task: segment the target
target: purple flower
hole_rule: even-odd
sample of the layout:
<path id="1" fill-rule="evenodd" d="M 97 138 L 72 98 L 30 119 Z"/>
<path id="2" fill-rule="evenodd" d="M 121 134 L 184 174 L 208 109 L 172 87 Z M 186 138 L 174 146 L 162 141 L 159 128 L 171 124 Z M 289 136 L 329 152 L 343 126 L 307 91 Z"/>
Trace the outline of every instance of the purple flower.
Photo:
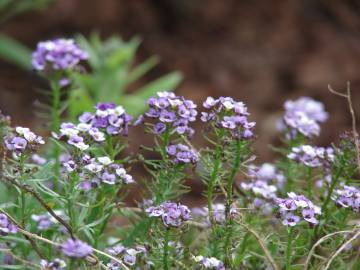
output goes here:
<path id="1" fill-rule="evenodd" d="M 199 159 L 198 155 L 194 150 L 187 146 L 182 144 L 177 144 L 175 145 L 171 145 L 167 147 L 167 151 L 168 155 L 172 158 L 175 163 L 196 163 Z"/>
<path id="2" fill-rule="evenodd" d="M 149 106 L 148 112 L 145 112 L 144 117 L 152 118 L 161 121 L 154 126 L 153 131 L 156 135 L 162 134 L 166 129 L 174 130 L 178 134 L 185 134 L 190 137 L 193 133 L 193 130 L 189 128 L 190 122 L 195 122 L 197 113 L 196 108 L 196 104 L 190 100 L 187 100 L 172 93 L 166 92 L 157 92 L 158 97 L 152 97 L 148 99 L 147 103 Z"/>
<path id="3" fill-rule="evenodd" d="M 229 131 L 231 137 L 238 139 L 250 139 L 254 137 L 253 129 L 256 123 L 248 121 L 248 114 L 247 108 L 243 102 L 238 102 L 229 97 L 222 97 L 215 99 L 209 96 L 203 104 L 204 108 L 205 108 L 211 111 L 207 112 L 202 112 L 201 119 L 203 122 L 213 124 L 210 126 L 217 128 L 223 128 Z"/>
<path id="4" fill-rule="evenodd" d="M 212 257 L 209 258 L 201 256 L 197 256 L 193 258 L 195 262 L 197 262 L 199 266 L 199 267 L 203 267 L 204 269 L 221 270 L 225 270 L 225 268 L 224 263 L 216 258 Z"/>
<path id="5" fill-rule="evenodd" d="M 351 208 L 354 212 L 359 213 L 360 211 L 360 190 L 355 187 L 351 186 L 343 185 L 342 189 L 336 189 L 332 198 L 335 202 L 337 206 L 344 208 Z"/>
<path id="6" fill-rule="evenodd" d="M 310 209 L 304 209 L 303 208 L 302 213 L 304 220 L 305 220 L 310 223 L 313 224 L 317 224 L 318 222 L 318 221 L 315 217 L 315 211 L 313 209 L 309 208 Z"/>
<path id="7" fill-rule="evenodd" d="M 163 123 L 158 123 L 156 124 L 155 124 L 153 129 L 154 133 L 158 135 L 163 133 L 163 131 L 164 133 L 166 129 L 166 125 Z"/>
<path id="8" fill-rule="evenodd" d="M 288 198 L 283 199 L 279 198 L 274 200 L 278 205 L 280 217 L 282 218 L 282 223 L 287 226 L 294 226 L 301 221 L 301 217 L 312 226 L 318 224 L 318 220 L 316 219 L 316 215 L 320 215 L 322 210 L 303 195 L 298 195 L 292 192 L 288 193 Z"/>
<path id="9" fill-rule="evenodd" d="M 90 112 L 84 112 L 83 114 L 78 117 L 80 118 L 78 118 L 81 123 L 87 123 L 91 122 L 94 117 Z"/>
<path id="10" fill-rule="evenodd" d="M 17 233 L 17 229 L 16 225 L 12 223 L 6 215 L 2 213 L 0 213 L 0 235 L 5 236 L 9 234 L 13 234 Z"/>
<path id="11" fill-rule="evenodd" d="M 156 207 L 150 207 L 146 209 L 146 211 L 149 215 L 151 217 L 161 217 L 163 224 L 167 227 L 179 227 L 183 225 L 183 223 L 191 218 L 190 213 L 190 211 L 187 206 L 171 202 L 165 202 L 160 205 Z"/>
<path id="12" fill-rule="evenodd" d="M 87 53 L 80 49 L 80 47 L 76 44 L 74 40 L 70 39 L 55 39 L 55 40 L 40 42 L 38 44 L 36 50 L 32 55 L 32 65 L 35 70 L 40 71 L 55 71 L 59 70 L 62 71 L 76 68 L 82 60 L 86 60 L 88 57 Z"/>
<path id="13" fill-rule="evenodd" d="M 305 165 L 311 167 L 318 167 L 322 166 L 329 167 L 331 162 L 333 162 L 335 157 L 333 148 L 329 147 L 328 148 L 318 147 L 314 147 L 310 145 L 303 145 L 298 147 L 293 147 L 290 154 L 289 153 L 287 157 Z"/>
<path id="14" fill-rule="evenodd" d="M 76 239 L 71 239 L 72 238 L 69 239 L 61 245 L 61 249 L 65 256 L 78 258 L 82 258 L 87 256 L 91 254 L 92 252 L 92 247 L 85 243 L 80 240 Z"/>
<path id="15" fill-rule="evenodd" d="M 283 225 L 287 226 L 291 226 L 292 227 L 296 225 L 300 220 L 300 217 L 295 215 L 291 213 L 287 213 L 284 217 L 283 222 L 282 220 Z"/>
<path id="16" fill-rule="evenodd" d="M 282 130 L 286 129 L 286 127 L 290 129 L 287 135 L 288 138 L 292 138 L 299 133 L 303 134 L 305 137 L 309 137 L 318 136 L 320 133 L 320 127 L 319 123 L 325 122 L 328 117 L 328 113 L 324 109 L 324 105 L 320 102 L 316 101 L 311 98 L 307 97 L 302 97 L 297 100 L 293 101 L 287 101 L 284 106 L 285 108 L 285 113 L 281 123 L 278 127 Z"/>
<path id="17" fill-rule="evenodd" d="M 65 261 L 57 258 L 50 262 L 49 262 L 45 260 L 41 260 L 40 263 L 41 269 L 46 270 L 58 270 L 65 269 L 66 265 Z"/>

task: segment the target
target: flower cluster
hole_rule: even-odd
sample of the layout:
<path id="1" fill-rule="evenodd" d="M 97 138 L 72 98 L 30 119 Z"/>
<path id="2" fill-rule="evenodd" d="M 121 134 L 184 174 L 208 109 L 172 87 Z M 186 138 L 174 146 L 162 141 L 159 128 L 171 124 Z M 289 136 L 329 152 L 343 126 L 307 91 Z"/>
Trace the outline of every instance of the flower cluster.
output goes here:
<path id="1" fill-rule="evenodd" d="M 320 135 L 320 127 L 319 123 L 325 122 L 327 120 L 328 116 L 327 112 L 325 112 L 323 104 L 309 97 L 302 97 L 294 101 L 286 101 L 284 106 L 285 110 L 285 113 L 281 123 L 280 122 L 279 128 L 282 130 L 289 128 L 289 133 L 287 134 L 289 138 L 294 138 L 298 133 L 302 134 L 306 137 L 311 137 Z"/>
<path id="2" fill-rule="evenodd" d="M 98 187 L 101 183 L 105 183 L 111 185 L 118 183 L 129 184 L 134 182 L 133 177 L 127 173 L 125 169 L 119 164 L 113 163 L 115 162 L 106 156 L 94 158 L 91 158 L 90 155 L 84 154 L 79 163 L 67 155 L 62 157 L 61 162 L 63 167 L 67 173 L 78 170 L 80 177 L 82 181 L 79 185 L 80 188 L 87 191 L 94 187 Z"/>
<path id="3" fill-rule="evenodd" d="M 269 200 L 278 198 L 276 197 L 277 187 L 273 185 L 270 185 L 264 181 L 258 180 L 256 180 L 256 181 L 248 183 L 241 183 L 240 186 L 243 190 L 247 191 L 251 191 L 253 192 L 255 196 L 259 196 L 265 199 L 269 199 Z"/>
<path id="4" fill-rule="evenodd" d="M 91 254 L 92 252 L 92 247 L 78 239 L 74 239 L 70 238 L 61 245 L 61 249 L 64 255 L 70 257 L 79 258 L 83 258 Z"/>
<path id="5" fill-rule="evenodd" d="M 40 71 L 62 71 L 69 70 L 73 69 L 79 65 L 80 61 L 88 59 L 87 53 L 82 50 L 75 42 L 73 39 L 56 39 L 47 41 L 39 42 L 36 49 L 32 55 L 32 65 L 35 70 Z"/>
<path id="6" fill-rule="evenodd" d="M 147 208 L 146 211 L 148 213 L 150 217 L 161 217 L 163 224 L 167 227 L 179 227 L 183 225 L 185 221 L 189 221 L 191 217 L 189 208 L 187 206 L 172 202 L 165 202 L 160 205 Z"/>
<path id="7" fill-rule="evenodd" d="M 100 103 L 96 105 L 96 110 L 95 115 L 88 112 L 83 113 L 79 118 L 80 123 L 76 125 L 72 123 L 62 123 L 60 127 L 60 135 L 53 134 L 55 138 L 67 141 L 67 143 L 74 146 L 82 151 L 83 151 L 89 148 L 89 142 L 94 141 L 100 143 L 106 141 L 106 134 L 112 136 L 121 134 L 120 135 L 126 136 L 128 133 L 128 128 L 132 117 L 127 114 L 122 106 L 117 106 L 112 103 Z"/>
<path id="8" fill-rule="evenodd" d="M 225 270 L 225 267 L 223 262 L 213 257 L 208 258 L 203 256 L 197 256 L 193 258 L 196 263 L 198 263 L 198 266 L 205 269 L 220 270 Z"/>
<path id="9" fill-rule="evenodd" d="M 173 145 L 169 145 L 166 149 L 168 155 L 173 159 L 175 163 L 191 163 L 195 164 L 198 160 L 199 158 L 197 153 L 192 149 L 188 146 L 183 144 L 171 144 Z"/>
<path id="10" fill-rule="evenodd" d="M 283 199 L 279 198 L 275 200 L 279 209 L 279 214 L 282 220 L 282 223 L 286 226 L 295 226 L 301 221 L 301 217 L 307 222 L 312 225 L 316 225 L 318 222 L 316 216 L 321 214 L 321 209 L 304 196 L 302 195 L 298 195 L 292 192 L 288 193 L 288 198 Z"/>
<path id="11" fill-rule="evenodd" d="M 41 260 L 40 262 L 41 270 L 58 270 L 65 269 L 66 265 L 65 261 L 57 258 L 50 262 L 49 262 L 45 260 Z"/>
<path id="12" fill-rule="evenodd" d="M 287 157 L 290 159 L 294 160 L 307 166 L 313 168 L 323 166 L 327 168 L 329 167 L 332 162 L 333 162 L 335 157 L 333 148 L 329 147 L 326 148 L 322 147 L 314 147 L 310 145 L 303 145 L 301 146 L 292 148 L 291 153 L 289 153 Z"/>
<path id="13" fill-rule="evenodd" d="M 196 108 L 197 106 L 193 101 L 185 99 L 184 97 L 177 96 L 173 93 L 169 92 L 158 92 L 157 95 L 159 97 L 151 97 L 147 102 L 149 107 L 148 111 L 143 116 L 159 121 L 153 126 L 153 132 L 156 134 L 161 134 L 168 130 L 172 130 L 178 134 L 185 134 L 191 137 L 195 131 L 189 127 L 190 123 L 196 120 L 197 112 Z"/>
<path id="14" fill-rule="evenodd" d="M 242 102 L 235 101 L 230 97 L 222 97 L 215 99 L 209 96 L 203 104 L 203 107 L 211 111 L 209 112 L 202 112 L 201 119 L 204 122 L 214 122 L 215 126 L 224 128 L 230 131 L 234 138 L 243 139 L 248 139 L 254 137 L 253 129 L 256 123 L 248 121 L 248 113 L 246 105 Z"/>
<path id="15" fill-rule="evenodd" d="M 347 208 L 351 208 L 354 212 L 360 213 L 360 190 L 355 187 L 351 186 L 344 185 L 342 189 L 339 189 L 335 190 L 333 198 L 332 198 L 336 203 L 339 207 Z"/>
<path id="16" fill-rule="evenodd" d="M 279 189 L 283 188 L 284 184 L 286 180 L 284 174 L 278 170 L 277 169 L 273 164 L 269 163 L 265 163 L 260 166 L 250 165 L 248 170 L 248 174 L 254 182 L 255 181 L 262 181 L 266 183 L 270 183 L 274 185 Z"/>
<path id="17" fill-rule="evenodd" d="M 225 222 L 225 205 L 221 203 L 215 203 L 213 204 L 212 205 L 212 210 L 214 221 L 219 224 L 221 224 Z M 210 225 L 210 222 L 209 211 L 208 207 L 203 207 L 201 208 L 193 208 L 192 210 L 192 214 L 201 218 L 206 218 L 206 222 Z M 230 209 L 230 216 L 233 217 L 237 214 L 237 210 L 233 205 Z"/>
<path id="18" fill-rule="evenodd" d="M 34 213 L 31 217 L 32 220 L 36 222 L 37 226 L 37 229 L 40 231 L 44 231 L 49 229 L 53 226 L 59 222 L 51 215 L 47 212 L 45 213 L 40 215 L 35 215 Z M 61 216 L 63 218 L 67 218 L 65 217 L 64 216 L 64 212 L 60 210 L 55 210 L 54 212 L 57 216 Z"/>
<path id="19" fill-rule="evenodd" d="M 146 255 L 147 254 L 147 250 L 142 246 L 137 246 L 134 248 L 127 248 L 120 244 L 119 244 L 107 249 L 106 248 L 106 252 L 111 255 L 115 257 L 119 258 L 127 265 L 132 266 L 136 264 L 137 260 L 137 255 L 140 254 Z M 107 267 L 111 270 L 118 270 L 122 269 L 121 265 L 118 262 L 114 261 L 110 261 L 107 265 Z"/>
<path id="20" fill-rule="evenodd" d="M 14 234 L 17 233 L 17 226 L 11 222 L 7 216 L 5 214 L 1 213 L 0 214 L 0 235 L 3 236 L 10 234 Z"/>
<path id="21" fill-rule="evenodd" d="M 45 142 L 42 137 L 37 135 L 34 133 L 28 128 L 20 127 L 16 127 L 15 132 L 17 134 L 12 134 L 7 136 L 4 141 L 6 146 L 7 150 L 11 151 L 17 155 L 22 153 L 27 150 L 34 150 L 37 146 L 45 144 Z"/>

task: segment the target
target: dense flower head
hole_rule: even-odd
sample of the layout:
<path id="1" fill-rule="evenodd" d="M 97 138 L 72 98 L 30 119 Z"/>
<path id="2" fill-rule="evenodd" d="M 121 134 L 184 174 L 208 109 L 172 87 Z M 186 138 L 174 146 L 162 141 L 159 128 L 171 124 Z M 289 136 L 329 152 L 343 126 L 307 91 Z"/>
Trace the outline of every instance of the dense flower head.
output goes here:
<path id="1" fill-rule="evenodd" d="M 357 187 L 351 186 L 343 185 L 342 189 L 336 189 L 332 198 L 335 202 L 337 206 L 345 208 L 349 208 L 358 213 L 360 212 L 360 191 Z"/>
<path id="2" fill-rule="evenodd" d="M 79 173 L 81 181 L 78 188 L 88 191 L 92 188 L 97 188 L 102 183 L 112 185 L 121 183 L 124 184 L 129 184 L 134 183 L 133 177 L 129 174 L 126 171 L 122 165 L 116 163 L 107 156 L 98 157 L 94 158 L 87 154 L 84 154 L 80 160 L 76 161 L 69 155 L 63 155 L 60 160 L 62 165 L 63 170 L 65 174 L 70 173 L 76 170 Z"/>
<path id="3" fill-rule="evenodd" d="M 70 238 L 61 245 L 61 249 L 64 255 L 70 257 L 79 258 L 83 258 L 91 254 L 92 252 L 92 247 L 90 246 L 86 243 L 81 241 L 82 240 L 74 239 Z"/>
<path id="4" fill-rule="evenodd" d="M 246 105 L 242 102 L 238 102 L 234 100 L 230 97 L 222 97 L 215 99 L 209 96 L 203 104 L 203 107 L 209 110 L 208 112 L 202 112 L 201 119 L 203 122 L 207 122 L 215 123 L 215 127 L 220 127 L 230 131 L 230 132 L 234 138 L 249 139 L 254 136 L 253 129 L 256 123 L 248 121 L 248 113 Z"/>
<path id="5" fill-rule="evenodd" d="M 162 219 L 163 223 L 166 227 L 179 227 L 183 225 L 185 221 L 187 221 L 191 219 L 190 211 L 188 207 L 179 203 L 169 202 L 165 202 L 158 206 L 153 206 L 146 209 L 146 211 L 149 215 L 151 217 L 158 217 Z"/>
<path id="6" fill-rule="evenodd" d="M 284 174 L 276 168 L 273 164 L 269 163 L 265 163 L 259 166 L 254 165 L 250 165 L 248 169 L 248 174 L 253 181 L 257 181 L 257 180 L 265 182 L 269 184 L 273 184 L 274 185 L 278 188 L 282 188 L 286 180 Z"/>
<path id="7" fill-rule="evenodd" d="M 28 128 L 24 128 L 19 126 L 15 128 L 15 133 L 13 134 L 9 134 L 9 135 L 5 137 L 5 145 L 7 149 L 7 150 L 11 151 L 16 154 L 21 154 L 21 153 L 26 151 L 27 150 L 33 150 L 40 145 L 46 144 L 42 137 L 37 135 Z"/>
<path id="8" fill-rule="evenodd" d="M 288 197 L 284 199 L 280 198 L 276 199 L 277 205 L 282 222 L 286 226 L 294 226 L 298 224 L 302 220 L 306 221 L 311 225 L 315 225 L 319 222 L 317 221 L 316 216 L 321 214 L 321 209 L 317 206 L 312 203 L 309 199 L 302 195 L 298 195 L 293 192 L 288 193 Z"/>
<path id="9" fill-rule="evenodd" d="M 40 262 L 41 270 L 58 270 L 65 269 L 66 265 L 65 261 L 57 258 L 52 261 L 50 261 L 50 262 L 43 259 Z"/>
<path id="10" fill-rule="evenodd" d="M 104 142 L 106 139 L 106 135 L 114 136 L 119 135 L 127 136 L 128 132 L 128 128 L 131 121 L 131 116 L 127 114 L 122 106 L 117 106 L 112 103 L 98 103 L 95 108 L 96 108 L 95 114 L 88 112 L 83 113 L 79 118 L 79 122 L 77 125 L 73 123 L 62 123 L 60 127 L 60 135 L 54 134 L 56 138 L 67 141 L 67 143 L 74 146 L 82 151 L 83 151 L 89 148 L 89 144 L 93 142 L 100 143 Z"/>
<path id="11" fill-rule="evenodd" d="M 5 214 L 1 213 L 0 214 L 0 235 L 3 236 L 10 234 L 13 234 L 17 233 L 17 226 L 12 222 L 9 219 Z"/>
<path id="12" fill-rule="evenodd" d="M 214 220 L 216 223 L 221 224 L 225 222 L 225 205 L 222 203 L 213 203 L 212 206 L 212 212 Z M 191 211 L 194 218 L 199 217 L 197 218 L 203 219 L 205 218 L 208 225 L 211 225 L 210 220 L 209 211 L 208 207 L 204 206 L 206 207 L 197 208 L 193 208 Z M 238 212 L 235 206 L 231 206 L 230 211 L 230 216 L 231 218 L 235 217 Z"/>
<path id="13" fill-rule="evenodd" d="M 143 246 L 136 246 L 135 248 L 131 248 L 125 247 L 121 244 L 117 244 L 117 245 L 107 249 L 106 250 L 107 253 L 122 260 L 126 265 L 131 266 L 135 265 L 137 262 L 137 258 L 139 254 L 146 255 L 147 251 L 145 247 Z M 107 265 L 107 267 L 111 270 L 118 270 L 122 269 L 122 267 L 118 262 L 111 260 Z"/>
<path id="14" fill-rule="evenodd" d="M 305 136 L 310 138 L 314 136 L 318 136 L 320 133 L 320 126 L 319 124 L 326 121 L 328 117 L 328 113 L 324 109 L 324 105 L 320 102 L 316 101 L 309 97 L 302 97 L 294 101 L 286 101 L 284 106 L 285 110 L 285 113 L 281 123 L 280 123 L 279 127 L 282 131 L 287 128 L 289 129 L 288 138 L 293 138 L 299 133 Z"/>
<path id="15" fill-rule="evenodd" d="M 156 97 L 152 97 L 148 99 L 147 103 L 149 107 L 148 111 L 142 116 L 146 118 L 154 119 L 156 122 L 153 127 L 153 132 L 158 135 L 163 133 L 167 130 L 174 132 L 181 135 L 185 134 L 190 137 L 194 134 L 194 130 L 188 125 L 196 120 L 197 112 L 197 105 L 193 101 L 183 98 L 185 97 L 177 96 L 173 93 L 164 91 L 166 92 L 158 92 Z"/>
<path id="16" fill-rule="evenodd" d="M 287 157 L 290 159 L 294 160 L 305 165 L 306 166 L 316 168 L 314 167 L 319 167 L 323 166 L 327 168 L 329 167 L 332 162 L 333 162 L 335 157 L 333 148 L 331 147 L 323 148 L 325 147 L 316 147 L 309 145 L 303 145 L 301 146 L 292 148 L 291 153 L 289 153 Z"/>
<path id="17" fill-rule="evenodd" d="M 199 159 L 199 157 L 195 150 L 190 148 L 189 146 L 182 144 L 178 143 L 180 144 L 175 144 L 169 145 L 166 149 L 168 155 L 173 159 L 175 163 L 191 163 L 195 164 Z"/>
<path id="18" fill-rule="evenodd" d="M 80 61 L 88 59 L 88 54 L 79 47 L 73 39 L 55 39 L 37 43 L 37 49 L 32 53 L 32 65 L 34 70 L 41 71 L 61 71 L 70 70 L 75 68 L 79 65 Z"/>
<path id="19" fill-rule="evenodd" d="M 208 258 L 209 257 L 200 256 L 196 256 L 193 258 L 196 263 L 198 263 L 198 266 L 204 269 L 219 270 L 225 270 L 225 268 L 224 263 L 216 258 L 212 257 Z"/>
<path id="20" fill-rule="evenodd" d="M 251 191 L 253 192 L 255 196 L 260 196 L 261 198 L 268 199 L 273 199 L 277 198 L 276 194 L 277 190 L 277 187 L 273 185 L 271 185 L 264 181 L 260 180 L 255 180 L 257 181 L 246 183 L 241 183 L 240 186 L 243 190 L 247 191 Z"/>

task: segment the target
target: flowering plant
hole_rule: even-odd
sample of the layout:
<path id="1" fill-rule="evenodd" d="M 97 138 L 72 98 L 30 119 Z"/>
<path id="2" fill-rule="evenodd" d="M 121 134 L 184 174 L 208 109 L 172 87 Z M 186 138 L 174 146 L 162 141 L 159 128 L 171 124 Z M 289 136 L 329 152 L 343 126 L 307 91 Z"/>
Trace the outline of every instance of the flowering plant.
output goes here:
<path id="1" fill-rule="evenodd" d="M 359 169 L 359 144 L 356 128 L 352 136 L 342 135 L 338 143 L 325 147 L 311 146 L 311 138 L 320 134 L 320 124 L 329 118 L 323 104 L 307 97 L 285 103 L 285 115 L 279 122 L 283 145 L 276 150 L 281 155 L 272 163 L 254 164 L 255 157 L 252 145 L 255 140 L 255 125 L 245 104 L 230 97 L 207 98 L 199 108 L 193 101 L 169 92 L 163 91 L 148 99 L 146 112 L 137 118 L 132 118 L 122 105 L 100 102 L 91 110 L 81 113 L 75 121 L 62 122 L 59 114 L 53 115 L 51 135 L 45 139 L 24 127 L 11 127 L 9 118 L 0 114 L 0 175 L 2 195 L 0 205 L 0 257 L 4 269 L 40 269 L 45 270 L 74 269 L 216 269 L 220 270 L 229 269 L 356 269 L 360 267 L 358 242 L 360 231 L 358 215 L 360 207 L 360 193 L 355 175 Z M 78 71 L 87 54 L 77 44 L 63 40 L 40 43 L 33 57 L 34 67 L 52 80 L 55 76 L 57 86 L 61 77 Z M 132 130 L 140 128 L 151 135 L 154 144 L 142 146 L 138 153 L 128 154 L 127 149 Z M 184 195 L 192 190 L 186 182 L 190 178 L 203 183 L 203 205 L 191 208 Z M 200 149 L 192 143 L 197 117 L 203 121 L 204 146 Z M 131 200 L 128 192 L 135 184 L 144 189 L 142 202 Z M 147 173 L 143 180 L 135 170 L 141 164 Z"/>

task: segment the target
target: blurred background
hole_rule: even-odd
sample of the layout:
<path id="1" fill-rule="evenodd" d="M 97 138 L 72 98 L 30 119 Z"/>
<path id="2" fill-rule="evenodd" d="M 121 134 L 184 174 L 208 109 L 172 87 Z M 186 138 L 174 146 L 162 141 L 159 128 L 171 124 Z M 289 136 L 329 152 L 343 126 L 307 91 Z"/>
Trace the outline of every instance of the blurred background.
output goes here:
<path id="1" fill-rule="evenodd" d="M 260 161 L 268 161 L 272 155 L 268 145 L 274 142 L 277 132 L 275 127 L 276 121 L 282 114 L 284 101 L 306 95 L 324 102 L 331 119 L 323 126 L 322 135 L 315 143 L 322 145 L 335 141 L 340 133 L 350 127 L 351 121 L 345 100 L 330 94 L 327 88 L 328 83 L 341 92 L 345 89 L 346 81 L 350 81 L 356 110 L 359 116 L 360 104 L 360 2 L 336 0 L 269 1 L 253 0 L 133 0 L 0 0 L 0 30 L 1 34 L 0 51 L 0 110 L 12 116 L 14 124 L 37 127 L 42 123 L 34 116 L 34 102 L 41 98 L 36 90 L 40 88 L 46 88 L 46 82 L 31 71 L 20 55 L 28 50 L 34 50 L 38 41 L 61 37 L 72 37 L 78 34 L 88 37 L 96 30 L 103 40 L 117 34 L 126 42 L 137 36 L 142 41 L 134 57 L 134 63 L 140 63 L 154 55 L 159 56 L 160 62 L 136 82 L 125 89 L 130 92 L 139 86 L 167 74 L 177 71 L 175 81 L 177 94 L 186 96 L 199 104 L 209 95 L 218 96 L 230 96 L 246 102 L 254 120 L 258 123 L 256 149 Z M 14 56 L 9 49 L 9 38 L 22 44 Z"/>

